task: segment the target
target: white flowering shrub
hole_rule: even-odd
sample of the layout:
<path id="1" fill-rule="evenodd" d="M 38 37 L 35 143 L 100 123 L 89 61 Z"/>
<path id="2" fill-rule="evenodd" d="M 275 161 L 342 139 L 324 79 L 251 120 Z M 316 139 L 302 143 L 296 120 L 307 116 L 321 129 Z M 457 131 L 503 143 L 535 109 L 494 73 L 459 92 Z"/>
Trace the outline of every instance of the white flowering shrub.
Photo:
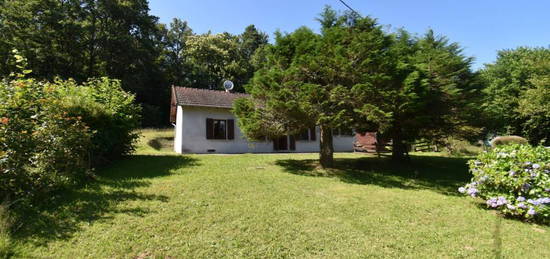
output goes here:
<path id="1" fill-rule="evenodd" d="M 511 145 L 500 146 L 488 152 L 483 152 L 474 160 L 469 161 L 469 166 L 473 176 L 471 183 L 459 188 L 459 192 L 485 200 L 489 208 L 496 209 L 509 216 L 518 217 L 550 224 L 550 149 L 540 146 L 536 147 L 515 144 Z"/>

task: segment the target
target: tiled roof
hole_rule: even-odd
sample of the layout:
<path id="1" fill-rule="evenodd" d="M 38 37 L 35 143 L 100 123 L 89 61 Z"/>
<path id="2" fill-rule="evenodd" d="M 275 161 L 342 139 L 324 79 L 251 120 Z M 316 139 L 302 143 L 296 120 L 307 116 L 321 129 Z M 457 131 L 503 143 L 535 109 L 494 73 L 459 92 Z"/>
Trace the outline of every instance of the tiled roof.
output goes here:
<path id="1" fill-rule="evenodd" d="M 232 108 L 233 103 L 235 99 L 243 97 L 249 97 L 249 94 L 235 93 L 229 93 L 224 91 L 192 88 L 184 87 L 179 87 L 175 86 L 173 87 L 177 105 L 190 106 L 219 107 L 217 108 Z"/>

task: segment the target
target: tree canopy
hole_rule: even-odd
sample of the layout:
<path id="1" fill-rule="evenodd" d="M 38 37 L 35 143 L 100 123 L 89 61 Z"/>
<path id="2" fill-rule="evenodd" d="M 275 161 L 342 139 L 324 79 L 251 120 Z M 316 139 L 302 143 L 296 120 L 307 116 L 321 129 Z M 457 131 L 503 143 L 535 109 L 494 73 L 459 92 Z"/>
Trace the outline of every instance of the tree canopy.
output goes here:
<path id="1" fill-rule="evenodd" d="M 274 137 L 278 135 L 293 134 L 316 125 L 320 127 L 321 141 L 321 165 L 330 166 L 332 162 L 332 129 L 352 128 L 359 132 L 376 131 L 393 140 L 393 158 L 402 159 L 407 150 L 406 144 L 418 139 L 439 140 L 452 134 L 468 124 L 463 98 L 477 89 L 472 83 L 475 76 L 470 69 L 471 58 L 465 57 L 459 45 L 448 41 L 445 37 L 438 37 L 431 31 L 420 37 L 413 37 L 404 30 L 391 34 L 386 32 L 370 17 L 362 18 L 350 13 L 338 14 L 327 6 L 318 19 L 322 26 L 320 35 L 305 27 L 288 34 L 277 34 L 275 43 L 265 50 L 264 63 L 246 88 L 253 98 L 239 100 L 234 108 L 240 124 L 246 135 L 255 138 L 265 136 Z"/>
<path id="2" fill-rule="evenodd" d="M 254 70 L 250 58 L 256 50 L 267 43 L 267 35 L 261 32 L 253 25 L 247 27 L 241 35 L 232 35 L 225 33 L 216 35 L 209 33 L 197 36 L 185 21 L 175 19 L 168 25 L 159 23 L 158 18 L 149 14 L 148 0 L 103 1 L 93 0 L 72 1 L 44 0 L 13 0 L 0 2 L 0 78 L 9 75 L 16 67 L 8 61 L 12 50 L 17 49 L 29 62 L 29 70 L 33 71 L 30 76 L 40 79 L 72 78 L 79 82 L 84 82 L 89 78 L 105 76 L 121 80 L 124 89 L 136 94 L 138 102 L 143 105 L 144 126 L 158 126 L 168 122 L 169 96 L 169 85 L 179 85 L 201 88 L 220 87 L 224 79 L 235 80 L 237 91 L 245 91 L 242 87 L 253 76 Z"/>
<path id="3" fill-rule="evenodd" d="M 492 133 L 499 134 L 519 135 L 527 137 L 532 144 L 549 144 L 550 138 L 550 115 L 548 107 L 548 101 L 550 97 L 550 48 L 531 48 L 521 47 L 516 49 L 499 51 L 495 64 L 488 64 L 481 72 L 481 77 L 485 86 L 483 108 L 486 114 L 489 129 Z"/>

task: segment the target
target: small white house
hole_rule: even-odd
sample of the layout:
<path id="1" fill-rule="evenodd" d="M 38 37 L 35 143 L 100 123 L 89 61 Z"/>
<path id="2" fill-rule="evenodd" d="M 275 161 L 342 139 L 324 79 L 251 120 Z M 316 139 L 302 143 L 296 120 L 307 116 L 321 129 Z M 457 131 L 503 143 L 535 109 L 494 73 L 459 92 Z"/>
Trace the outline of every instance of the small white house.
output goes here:
<path id="1" fill-rule="evenodd" d="M 250 97 L 246 94 L 234 93 L 222 91 L 180 87 L 172 87 L 171 114 L 171 121 L 175 126 L 174 150 L 178 153 L 262 153 L 285 152 L 319 152 L 320 148 L 318 128 L 313 128 L 295 136 L 287 136 L 274 140 L 255 142 L 248 141 L 240 130 L 236 119 L 231 110 L 234 100 L 241 97 Z M 333 144 L 336 152 L 342 152 L 353 151 L 354 133 L 350 131 L 339 130 L 334 132 Z"/>

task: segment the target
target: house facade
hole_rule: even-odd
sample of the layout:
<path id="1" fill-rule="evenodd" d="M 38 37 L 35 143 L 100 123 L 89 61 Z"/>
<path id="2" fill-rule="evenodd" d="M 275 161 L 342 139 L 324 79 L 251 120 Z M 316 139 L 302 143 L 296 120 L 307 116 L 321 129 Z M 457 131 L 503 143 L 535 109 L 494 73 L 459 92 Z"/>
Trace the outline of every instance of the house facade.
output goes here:
<path id="1" fill-rule="evenodd" d="M 274 140 L 256 141 L 248 141 L 239 128 L 236 118 L 231 111 L 234 100 L 243 97 L 248 97 L 250 95 L 221 91 L 181 87 L 172 87 L 171 112 L 171 121 L 175 127 L 174 150 L 178 153 L 263 153 L 286 152 L 320 152 L 319 128 L 312 128 L 297 135 L 285 136 Z M 335 130 L 333 140 L 335 152 L 352 152 L 355 136 L 352 131 Z"/>

